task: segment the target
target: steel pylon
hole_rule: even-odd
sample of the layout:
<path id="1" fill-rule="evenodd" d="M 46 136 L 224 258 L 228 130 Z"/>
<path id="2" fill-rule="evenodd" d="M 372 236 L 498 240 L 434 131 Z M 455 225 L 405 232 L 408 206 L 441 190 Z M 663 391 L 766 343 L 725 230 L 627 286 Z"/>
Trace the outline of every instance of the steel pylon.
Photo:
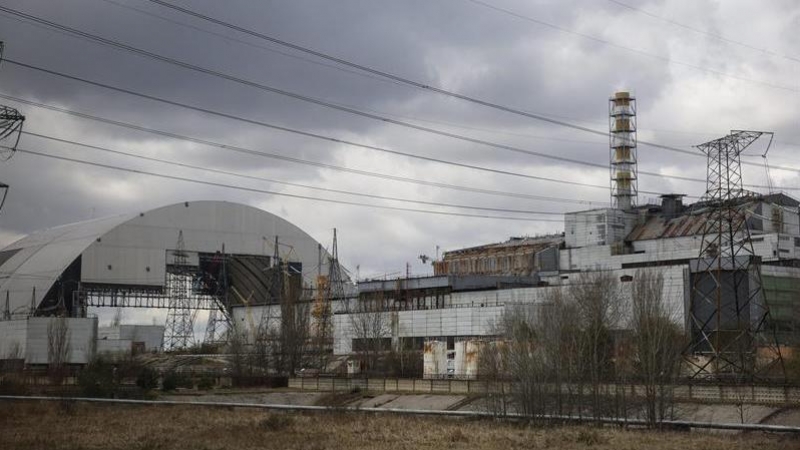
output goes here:
<path id="1" fill-rule="evenodd" d="M 688 319 L 690 342 L 685 352 L 691 377 L 747 381 L 783 376 L 783 362 L 770 316 L 768 304 L 762 287 L 760 258 L 754 252 L 748 220 L 752 213 L 750 209 L 758 195 L 743 189 L 740 155 L 750 145 L 767 132 L 755 131 L 732 131 L 729 135 L 697 146 L 707 157 L 708 168 L 707 189 L 694 213 L 700 215 L 703 221 L 701 249 L 698 259 L 690 261 L 691 285 Z"/>

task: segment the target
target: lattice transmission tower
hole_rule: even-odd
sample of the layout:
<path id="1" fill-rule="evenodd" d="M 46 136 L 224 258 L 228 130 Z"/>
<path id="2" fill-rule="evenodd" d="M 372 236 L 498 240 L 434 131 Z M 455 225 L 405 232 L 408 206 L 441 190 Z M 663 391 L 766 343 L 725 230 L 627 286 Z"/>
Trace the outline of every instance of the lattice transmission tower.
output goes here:
<path id="1" fill-rule="evenodd" d="M 15 152 L 20 140 L 22 128 L 25 118 L 20 112 L 13 108 L 4 105 L 0 105 L 0 160 L 6 161 L 12 157 Z M 2 210 L 10 185 L 0 182 L 0 210 Z M 4 43 L 0 40 L 0 64 L 2 61 L 4 47 Z"/>
<path id="2" fill-rule="evenodd" d="M 699 212 L 703 221 L 701 246 L 699 258 L 690 262 L 691 286 L 689 313 L 691 339 L 686 351 L 686 360 L 694 378 L 712 378 L 739 381 L 761 379 L 783 374 L 783 364 L 761 279 L 761 260 L 754 252 L 748 219 L 752 215 L 751 206 L 758 195 L 743 188 L 740 154 L 762 135 L 773 133 L 757 131 L 732 131 L 730 135 L 697 146 L 707 157 L 707 190 L 699 204 Z"/>
<path id="3" fill-rule="evenodd" d="M 312 315 L 315 319 L 315 328 L 314 332 L 317 343 L 317 351 L 323 364 L 326 360 L 325 356 L 333 348 L 333 301 L 345 299 L 344 278 L 338 255 L 338 238 L 337 231 L 334 227 L 331 252 L 327 262 L 328 270 L 324 276 L 321 272 L 317 278 L 315 298 Z M 320 255 L 319 260 L 319 267 L 322 268 L 322 249 L 319 248 Z"/>
<path id="4" fill-rule="evenodd" d="M 221 254 L 214 255 L 220 265 L 220 269 L 218 273 L 218 279 L 213 280 L 215 287 L 215 292 L 212 293 L 214 308 L 209 311 L 203 342 L 205 344 L 215 345 L 224 344 L 227 340 L 231 327 L 229 288 L 229 283 L 227 269 L 227 256 L 223 245 Z"/>
<path id="5" fill-rule="evenodd" d="M 185 249 L 184 239 L 182 229 L 179 234 L 175 249 L 171 253 L 172 257 L 167 266 L 167 291 L 170 298 L 165 329 L 164 349 L 168 351 L 188 348 L 193 342 L 194 333 L 193 329 L 194 315 L 191 298 L 191 285 L 194 268 L 188 265 L 188 254 Z"/>

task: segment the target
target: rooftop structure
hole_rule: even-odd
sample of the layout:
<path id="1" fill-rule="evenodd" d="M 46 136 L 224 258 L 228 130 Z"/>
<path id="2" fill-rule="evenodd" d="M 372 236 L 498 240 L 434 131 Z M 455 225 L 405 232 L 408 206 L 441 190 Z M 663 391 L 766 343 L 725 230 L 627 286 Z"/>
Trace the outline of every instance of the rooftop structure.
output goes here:
<path id="1" fill-rule="evenodd" d="M 557 270 L 557 262 L 556 255 L 559 248 L 563 245 L 564 238 L 561 234 L 537 237 L 512 237 L 507 241 L 445 252 L 441 261 L 434 261 L 434 275 L 484 275 L 507 276 L 530 276 L 536 272 Z"/>

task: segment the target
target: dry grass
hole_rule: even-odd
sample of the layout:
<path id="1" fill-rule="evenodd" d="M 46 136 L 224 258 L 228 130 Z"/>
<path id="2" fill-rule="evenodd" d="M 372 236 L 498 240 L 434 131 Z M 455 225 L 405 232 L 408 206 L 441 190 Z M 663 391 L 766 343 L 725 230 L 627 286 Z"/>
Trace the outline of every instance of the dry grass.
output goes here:
<path id="1" fill-rule="evenodd" d="M 299 414 L 271 413 L 249 409 L 174 406 L 135 406 L 22 402 L 2 402 L 0 406 L 0 446 L 3 450 L 22 449 L 189 449 L 194 450 L 227 449 L 377 449 L 598 449 L 665 450 L 670 449 L 737 450 L 752 449 L 763 450 L 800 448 L 800 441 L 787 437 L 753 434 L 741 436 L 692 433 L 664 433 L 583 427 L 533 428 L 521 425 L 495 422 L 357 414 Z"/>

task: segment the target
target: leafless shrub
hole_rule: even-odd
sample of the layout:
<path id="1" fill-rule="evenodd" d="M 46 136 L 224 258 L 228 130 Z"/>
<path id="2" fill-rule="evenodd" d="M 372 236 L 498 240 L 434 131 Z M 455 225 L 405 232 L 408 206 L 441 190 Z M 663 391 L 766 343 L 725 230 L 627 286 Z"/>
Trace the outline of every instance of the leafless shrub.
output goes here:
<path id="1" fill-rule="evenodd" d="M 69 331 L 67 317 L 60 316 L 52 319 L 48 323 L 47 332 L 48 354 L 48 364 L 52 384 L 62 384 L 64 377 L 64 372 L 70 351 L 69 346 Z"/>
<path id="2" fill-rule="evenodd" d="M 359 299 L 354 310 L 349 314 L 351 327 L 355 338 L 353 351 L 358 355 L 363 371 L 367 373 L 377 370 L 380 356 L 391 351 L 391 315 L 385 311 L 389 310 L 388 303 L 383 294 L 369 299 Z"/>
<path id="3" fill-rule="evenodd" d="M 634 369 L 638 379 L 645 387 L 645 419 L 653 426 L 663 420 L 671 418 L 673 403 L 673 384 L 678 374 L 684 339 L 680 327 L 676 322 L 676 313 L 666 305 L 663 293 L 664 278 L 661 273 L 653 269 L 636 271 L 631 292 L 632 301 L 633 361 Z"/>

